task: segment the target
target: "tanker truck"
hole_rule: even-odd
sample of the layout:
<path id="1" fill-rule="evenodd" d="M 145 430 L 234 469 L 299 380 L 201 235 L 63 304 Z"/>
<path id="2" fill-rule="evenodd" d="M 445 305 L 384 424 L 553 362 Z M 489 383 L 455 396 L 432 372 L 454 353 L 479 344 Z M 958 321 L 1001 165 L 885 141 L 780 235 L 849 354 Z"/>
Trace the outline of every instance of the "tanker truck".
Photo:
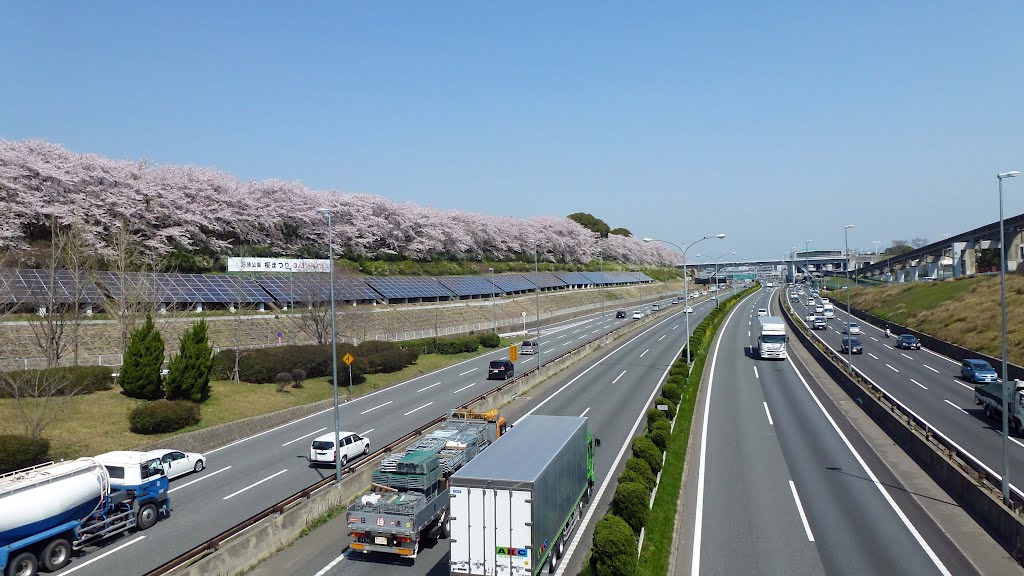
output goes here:
<path id="1" fill-rule="evenodd" d="M 39 569 L 51 572 L 59 570 L 70 562 L 74 551 L 131 530 L 144 530 L 154 525 L 160 516 L 169 514 L 168 480 L 158 459 L 148 458 L 144 452 L 109 452 L 96 457 L 40 465 L 0 475 L 0 572 L 6 576 L 34 576 Z"/>

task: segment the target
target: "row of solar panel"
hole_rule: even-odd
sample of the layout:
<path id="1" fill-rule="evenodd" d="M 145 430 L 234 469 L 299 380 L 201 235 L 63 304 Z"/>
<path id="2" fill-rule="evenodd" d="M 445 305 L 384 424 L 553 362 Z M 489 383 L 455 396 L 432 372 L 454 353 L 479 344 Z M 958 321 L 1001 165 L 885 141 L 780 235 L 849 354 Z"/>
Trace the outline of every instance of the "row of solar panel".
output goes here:
<path id="1" fill-rule="evenodd" d="M 0 303 L 9 304 L 49 302 L 51 292 L 55 303 L 65 304 L 77 301 L 86 304 L 96 304 L 105 300 L 104 291 L 114 300 L 134 300 L 170 303 L 195 303 L 323 302 L 331 300 L 329 275 L 312 274 L 243 276 L 200 274 L 98 272 L 93 276 L 57 270 L 53 275 L 44 270 L 24 269 L 0 269 Z M 335 299 L 348 301 L 361 300 L 472 297 L 576 286 L 610 285 L 652 282 L 651 278 L 642 273 L 618 272 L 542 272 L 518 274 L 496 274 L 487 276 L 395 277 L 335 277 Z"/>

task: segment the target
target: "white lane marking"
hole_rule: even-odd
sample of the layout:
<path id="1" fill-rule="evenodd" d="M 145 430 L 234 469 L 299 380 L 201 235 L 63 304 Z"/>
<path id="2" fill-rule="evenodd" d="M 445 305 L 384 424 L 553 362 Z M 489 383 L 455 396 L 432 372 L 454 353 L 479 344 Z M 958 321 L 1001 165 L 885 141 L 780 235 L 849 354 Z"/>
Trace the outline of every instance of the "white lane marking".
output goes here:
<path id="1" fill-rule="evenodd" d="M 893 347 L 886 344 L 884 344 L 882 345 L 891 350 L 895 349 Z"/>
<path id="2" fill-rule="evenodd" d="M 701 448 L 699 459 L 698 482 L 696 501 L 695 521 L 691 557 L 691 576 L 700 576 L 701 548 L 707 452 L 707 445 L 711 399 L 716 365 L 721 342 L 725 338 L 718 338 L 712 358 L 706 395 L 700 444 Z M 724 333 L 731 319 L 739 307 L 737 306 L 729 315 L 719 329 L 720 333 Z"/>
<path id="3" fill-rule="evenodd" d="M 966 414 L 967 412 L 962 408 L 947 399 L 944 399 L 944 403 L 945 402 L 956 409 Z"/>
<path id="4" fill-rule="evenodd" d="M 895 372 L 899 373 L 900 371 L 894 367 L 887 363 L 885 365 Z"/>
<path id="5" fill-rule="evenodd" d="M 954 377 L 953 381 L 958 384 L 970 390 L 973 390 L 973 387 L 955 378 Z"/>
<path id="6" fill-rule="evenodd" d="M 567 334 L 563 334 L 559 336 L 558 335 L 556 339 L 558 339 L 563 338 L 567 336 Z"/>
<path id="7" fill-rule="evenodd" d="M 323 576 L 336 566 L 339 563 L 346 558 L 348 551 L 346 551 L 334 559 L 323 568 L 317 572 L 314 576 Z"/>
<path id="8" fill-rule="evenodd" d="M 952 576 L 945 566 L 891 496 L 847 438 L 810 388 L 803 376 L 797 369 L 791 357 L 787 357 L 787 361 L 799 377 L 805 388 L 828 421 L 865 472 L 906 527 L 934 564 L 944 576 Z"/>
<path id="9" fill-rule="evenodd" d="M 795 486 L 794 482 L 790 479 L 789 483 L 795 503 L 797 508 L 808 539 L 809 541 L 813 542 L 814 538 Z"/>
<path id="10" fill-rule="evenodd" d="M 640 354 L 640 358 L 641 358 L 649 351 L 649 347 L 648 349 L 645 349 L 643 353 Z"/>
<path id="11" fill-rule="evenodd" d="M 878 339 L 872 336 L 869 336 L 869 338 L 870 338 L 874 341 L 878 342 Z"/>
<path id="12" fill-rule="evenodd" d="M 475 382 L 468 385 L 453 391 L 453 394 L 456 394 L 469 388 L 473 387 L 476 383 Z"/>
<path id="13" fill-rule="evenodd" d="M 327 430 L 327 427 L 325 427 L 310 433 L 306 434 L 295 439 L 282 444 L 281 446 L 283 447 L 299 441 L 300 440 L 304 439 L 324 431 Z"/>
<path id="14" fill-rule="evenodd" d="M 960 365 L 961 363 L 957 361 L 942 355 L 926 348 L 922 346 L 921 349 L 941 359 L 956 365 Z"/>
<path id="15" fill-rule="evenodd" d="M 759 374 L 756 366 L 754 366 L 753 369 L 754 373 L 756 378 L 759 378 Z"/>
<path id="16" fill-rule="evenodd" d="M 595 334 L 601 331 L 599 330 L 595 330 L 590 333 Z"/>
<path id="17" fill-rule="evenodd" d="M 878 357 L 873 354 L 869 352 L 868 355 L 877 360 L 879 359 Z"/>
<path id="18" fill-rule="evenodd" d="M 251 436 L 234 441 L 223 446 L 205 451 L 204 454 L 210 454 L 230 447 L 235 445 L 280 429 L 330 411 L 334 409 L 332 407 L 306 416 L 259 433 L 255 434 Z"/>
<path id="19" fill-rule="evenodd" d="M 459 376 L 462 376 L 470 373 L 478 369 L 478 367 L 475 367 L 471 369 L 466 371 L 459 374 Z"/>
<path id="20" fill-rule="evenodd" d="M 437 383 L 427 386 L 418 390 L 417 392 L 422 392 L 429 389 L 437 386 L 442 384 L 442 382 L 437 382 Z"/>
<path id="21" fill-rule="evenodd" d="M 229 499 L 250 489 L 255 487 L 276 477 L 287 472 L 287 468 L 283 470 L 265 478 L 254 483 L 227 496 L 223 497 L 223 501 Z"/>
<path id="22" fill-rule="evenodd" d="M 617 383 L 620 378 L 628 371 L 624 369 L 613 381 L 612 384 L 613 384 Z"/>
<path id="23" fill-rule="evenodd" d="M 905 353 L 901 352 L 901 355 L 904 356 L 904 357 L 912 360 L 913 358 L 912 356 L 908 355 Z"/>
<path id="24" fill-rule="evenodd" d="M 677 324 L 675 325 L 671 328 L 671 330 L 675 330 L 679 325 Z"/>
<path id="25" fill-rule="evenodd" d="M 922 364 L 924 367 L 936 373 L 940 373 L 939 370 L 937 370 L 925 364 Z"/>
<path id="26" fill-rule="evenodd" d="M 580 417 L 583 417 L 590 411 L 591 407 L 588 407 L 587 409 L 583 411 L 580 415 Z"/>
<path id="27" fill-rule="evenodd" d="M 579 332 L 582 331 L 578 329 L 578 330 L 573 331 L 572 334 L 574 334 Z"/>
<path id="28" fill-rule="evenodd" d="M 915 379 L 911 378 L 910 381 L 917 385 L 923 389 L 927 390 L 928 388 L 925 386 L 916 381 Z"/>
<path id="29" fill-rule="evenodd" d="M 186 483 L 169 489 L 168 493 L 184 488 L 201 481 L 232 468 L 232 466 L 226 466 L 226 467 L 216 470 L 196 479 Z"/>
<path id="30" fill-rule="evenodd" d="M 562 346 L 567 346 L 571 344 L 571 342 L 566 342 L 561 345 Z"/>
<path id="31" fill-rule="evenodd" d="M 374 429 L 372 428 L 368 430 L 361 433 L 360 432 L 360 436 L 365 436 L 374 431 Z"/>
<path id="32" fill-rule="evenodd" d="M 1022 447 L 1024 447 L 1024 443 L 1016 439 L 1011 437 L 1010 440 L 1018 445 Z"/>
<path id="33" fill-rule="evenodd" d="M 364 415 L 375 410 L 393 403 L 395 401 L 389 401 L 384 403 L 364 411 L 359 414 Z"/>
<path id="34" fill-rule="evenodd" d="M 769 408 L 766 402 L 763 402 L 764 407 L 767 417 L 768 421 L 771 426 L 774 426 L 773 420 L 769 410 Z"/>
<path id="35" fill-rule="evenodd" d="M 429 402 L 421 406 L 403 414 L 405 416 L 407 416 L 417 411 L 427 407 L 433 404 L 433 402 Z"/>
<path id="36" fill-rule="evenodd" d="M 74 572 L 97 561 L 102 559 L 123 549 L 130 545 L 142 540 L 147 536 L 139 536 L 115 548 L 105 552 L 97 556 L 93 557 L 60 573 L 63 574 L 69 574 Z"/>
<path id="37" fill-rule="evenodd" d="M 667 335 L 662 335 L 658 340 L 659 342 L 665 338 L 666 336 Z"/>

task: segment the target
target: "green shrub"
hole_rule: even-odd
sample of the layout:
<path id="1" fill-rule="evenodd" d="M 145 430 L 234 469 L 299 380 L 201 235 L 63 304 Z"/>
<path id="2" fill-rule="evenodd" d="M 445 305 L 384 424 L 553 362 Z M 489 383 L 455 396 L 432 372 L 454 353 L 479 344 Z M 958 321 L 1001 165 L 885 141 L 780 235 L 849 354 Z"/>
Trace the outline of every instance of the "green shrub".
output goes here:
<path id="1" fill-rule="evenodd" d="M 13 371 L 0 373 L 0 399 L 13 397 L 16 388 L 19 395 L 38 396 L 45 397 L 88 394 L 94 392 L 108 390 L 113 387 L 112 368 L 103 366 L 72 366 L 34 370 Z"/>
<path id="2" fill-rule="evenodd" d="M 332 363 L 331 350 L 330 346 L 316 345 L 289 345 L 253 350 L 245 350 L 238 360 L 239 380 L 254 383 L 273 383 L 276 374 L 282 371 L 290 371 L 297 368 L 305 371 L 308 378 L 322 377 L 331 375 Z M 216 378 L 229 379 L 234 369 L 235 359 L 235 350 L 225 350 L 218 353 L 214 358 L 212 371 Z M 356 354 L 356 348 L 348 343 L 338 344 L 338 354 L 339 370 L 345 366 L 340 360 L 346 352 Z"/>
<path id="3" fill-rule="evenodd" d="M 292 388 L 303 388 L 303 383 L 306 378 L 306 373 L 303 369 L 299 368 L 295 368 L 290 371 L 290 375 L 293 381 Z"/>
<path id="4" fill-rule="evenodd" d="M 292 377 L 290 372 L 280 372 L 275 376 L 275 380 L 277 388 L 278 393 L 284 392 L 288 385 L 293 382 Z"/>
<path id="5" fill-rule="evenodd" d="M 436 349 L 437 353 L 447 355 L 463 353 L 474 352 L 479 348 L 480 344 L 476 336 L 460 336 L 451 338 L 438 340 Z"/>
<path id="6" fill-rule="evenodd" d="M 667 420 L 658 420 L 649 426 L 649 433 L 658 430 L 663 430 L 667 433 L 671 434 L 671 423 Z"/>
<path id="7" fill-rule="evenodd" d="M 653 491 L 657 483 L 657 477 L 645 460 L 631 456 L 627 461 L 624 470 L 629 472 L 642 479 L 642 483 L 647 487 L 649 491 Z"/>
<path id="8" fill-rule="evenodd" d="M 666 381 L 666 385 L 674 385 L 680 387 L 684 387 L 687 381 L 687 376 L 682 376 L 677 375 L 675 376 L 670 376 Z"/>
<path id="9" fill-rule="evenodd" d="M 478 333 L 477 338 L 480 345 L 486 348 L 495 348 L 499 347 L 501 343 L 499 335 L 493 332 Z"/>
<path id="10" fill-rule="evenodd" d="M 164 357 L 164 345 L 163 340 L 155 326 L 151 316 L 147 315 L 144 324 L 132 332 L 124 357 L 124 361 L 119 372 L 118 381 L 127 396 L 149 400 L 159 399 L 162 395 L 161 371 Z"/>
<path id="11" fill-rule="evenodd" d="M 674 418 L 676 410 L 676 406 L 674 402 L 663 396 L 659 396 L 655 401 L 655 405 L 664 405 L 668 406 L 667 416 L 670 419 Z"/>
<path id="12" fill-rule="evenodd" d="M 176 431 L 188 426 L 196 424 L 200 421 L 200 408 L 198 404 L 186 401 L 159 400 L 137 406 L 129 415 L 129 428 L 132 432 L 140 434 L 156 434 Z"/>
<path id="13" fill-rule="evenodd" d="M 657 447 L 649 438 L 643 436 L 636 438 L 633 442 L 632 447 L 633 455 L 644 460 L 650 467 L 652 472 L 656 475 L 660 472 L 662 464 L 662 454 Z"/>
<path id="14" fill-rule="evenodd" d="M 362 342 L 358 345 L 353 353 L 357 357 L 365 357 L 384 352 L 391 352 L 399 349 L 399 347 L 396 343 L 387 341 L 370 340 Z"/>
<path id="15" fill-rule="evenodd" d="M 408 365 L 410 357 L 409 353 L 413 351 L 395 349 L 375 353 L 365 358 L 365 364 L 364 371 L 369 374 L 380 373 L 390 373 L 399 371 Z"/>
<path id="16" fill-rule="evenodd" d="M 640 529 L 645 525 L 649 508 L 651 492 L 645 485 L 634 482 L 627 482 L 618 484 L 611 503 L 611 512 L 625 520 L 635 533 L 639 533 Z"/>
<path id="17" fill-rule="evenodd" d="M 647 418 L 647 425 L 649 429 L 652 425 L 652 424 L 660 420 L 667 421 L 667 417 L 664 412 L 655 408 L 649 408 L 646 414 Z"/>
<path id="18" fill-rule="evenodd" d="M 636 538 L 627 522 L 614 514 L 606 514 L 596 524 L 592 539 L 591 566 L 594 576 L 635 576 L 638 571 L 638 546 Z"/>
<path id="19" fill-rule="evenodd" d="M 209 398 L 211 372 L 212 374 L 212 349 L 208 340 L 208 328 L 204 319 L 200 319 L 181 335 L 179 342 L 179 353 L 172 357 L 168 366 L 168 374 L 164 384 L 167 398 L 171 400 L 181 399 L 196 402 L 203 402 Z"/>
<path id="20" fill-rule="evenodd" d="M 670 400 L 674 403 L 678 404 L 679 399 L 682 397 L 683 390 L 681 386 L 671 383 L 665 385 L 662 390 L 662 396 Z"/>
<path id="21" fill-rule="evenodd" d="M 647 433 L 647 437 L 651 439 L 651 440 L 661 453 L 664 453 L 667 448 L 669 439 L 669 431 L 661 428 L 651 430 Z"/>
<path id="22" fill-rule="evenodd" d="M 36 465 L 48 461 L 47 457 L 49 446 L 49 441 L 43 438 L 34 438 L 30 436 L 9 434 L 11 435 L 0 435 L 0 474 Z"/>

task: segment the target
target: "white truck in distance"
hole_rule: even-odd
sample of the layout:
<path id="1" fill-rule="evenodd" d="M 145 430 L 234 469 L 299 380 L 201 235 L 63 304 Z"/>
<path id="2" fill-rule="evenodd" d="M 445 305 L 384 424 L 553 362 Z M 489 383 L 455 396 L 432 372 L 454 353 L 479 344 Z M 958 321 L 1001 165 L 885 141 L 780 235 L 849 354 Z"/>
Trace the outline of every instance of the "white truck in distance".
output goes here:
<path id="1" fill-rule="evenodd" d="M 763 359 L 773 358 L 784 359 L 787 357 L 787 343 L 789 339 L 785 331 L 785 325 L 782 318 L 775 316 L 763 316 L 758 317 L 759 327 L 757 339 L 759 357 Z"/>
<path id="2" fill-rule="evenodd" d="M 835 317 L 834 308 L 834 304 L 825 302 L 822 306 L 823 310 L 823 316 L 828 319 L 831 319 Z"/>

